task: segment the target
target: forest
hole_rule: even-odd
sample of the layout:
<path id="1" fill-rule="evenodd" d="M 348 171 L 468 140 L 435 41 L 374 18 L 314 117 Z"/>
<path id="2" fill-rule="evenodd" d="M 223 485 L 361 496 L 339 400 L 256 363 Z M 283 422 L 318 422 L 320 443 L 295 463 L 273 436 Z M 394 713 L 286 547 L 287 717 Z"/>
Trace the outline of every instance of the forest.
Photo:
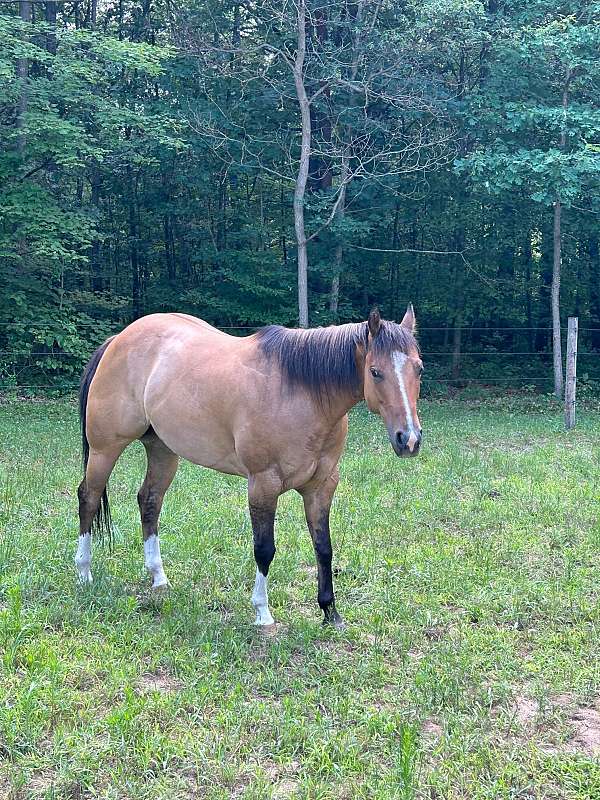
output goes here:
<path id="1" fill-rule="evenodd" d="M 2 2 L 0 15 L 0 388 L 71 387 L 94 347 L 135 318 L 151 312 L 177 310 L 197 315 L 235 335 L 268 323 L 313 326 L 364 319 L 375 303 L 388 318 L 401 319 L 408 301 L 415 305 L 430 387 L 478 380 L 501 387 L 524 386 L 561 392 L 566 317 L 579 316 L 582 385 L 600 389 L 600 281 L 599 219 L 600 127 L 600 3 L 499 0 L 189 0 L 83 0 Z"/>

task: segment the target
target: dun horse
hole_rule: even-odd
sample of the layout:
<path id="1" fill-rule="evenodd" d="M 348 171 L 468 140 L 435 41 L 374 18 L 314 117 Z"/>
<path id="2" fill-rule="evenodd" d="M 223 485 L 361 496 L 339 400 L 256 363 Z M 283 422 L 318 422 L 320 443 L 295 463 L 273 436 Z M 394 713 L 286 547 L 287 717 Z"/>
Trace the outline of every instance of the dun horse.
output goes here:
<path id="1" fill-rule="evenodd" d="M 199 465 L 246 478 L 257 569 L 252 599 L 258 626 L 273 625 L 267 594 L 267 574 L 275 553 L 274 522 L 278 497 L 292 488 L 301 494 L 318 564 L 318 602 L 327 624 L 342 625 L 334 600 L 329 512 L 338 481 L 338 465 L 347 435 L 348 411 L 364 398 L 370 410 L 382 416 L 393 450 L 400 456 L 418 454 L 422 433 L 416 407 L 422 364 L 414 335 L 415 319 L 411 305 L 400 325 L 382 319 L 375 309 L 366 322 L 299 331 L 271 325 L 246 338 L 232 337 L 185 313 L 157 314 L 141 318 L 104 343 L 93 355 L 82 376 L 80 399 L 85 476 L 78 490 L 80 531 L 75 561 L 81 582 L 91 582 L 91 532 L 103 526 L 111 527 L 106 484 L 117 459 L 132 441 L 141 440 L 147 452 L 147 472 L 138 496 L 142 524 L 146 567 L 156 588 L 168 585 L 159 548 L 158 521 L 163 499 L 175 475 L 180 457 Z"/>

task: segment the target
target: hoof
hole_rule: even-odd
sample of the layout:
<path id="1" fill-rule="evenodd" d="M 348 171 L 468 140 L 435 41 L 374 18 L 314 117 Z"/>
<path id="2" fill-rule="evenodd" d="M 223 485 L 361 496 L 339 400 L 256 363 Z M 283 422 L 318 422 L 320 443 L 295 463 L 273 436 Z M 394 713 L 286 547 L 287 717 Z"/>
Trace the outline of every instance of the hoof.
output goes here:
<path id="1" fill-rule="evenodd" d="M 255 625 L 257 632 L 261 635 L 267 637 L 272 637 L 276 635 L 277 630 L 277 626 L 275 622 L 268 624 L 259 624 Z"/>
<path id="2" fill-rule="evenodd" d="M 151 591 L 152 595 L 156 598 L 161 598 L 168 594 L 170 587 L 169 581 L 161 583 L 157 585 L 152 584 Z"/>
<path id="3" fill-rule="evenodd" d="M 330 626 L 338 630 L 344 630 L 346 626 L 343 620 L 337 611 L 334 610 L 324 616 L 323 625 L 328 627 Z"/>
<path id="4" fill-rule="evenodd" d="M 78 581 L 79 585 L 83 586 L 92 585 L 93 581 L 92 575 L 90 571 L 78 573 Z"/>

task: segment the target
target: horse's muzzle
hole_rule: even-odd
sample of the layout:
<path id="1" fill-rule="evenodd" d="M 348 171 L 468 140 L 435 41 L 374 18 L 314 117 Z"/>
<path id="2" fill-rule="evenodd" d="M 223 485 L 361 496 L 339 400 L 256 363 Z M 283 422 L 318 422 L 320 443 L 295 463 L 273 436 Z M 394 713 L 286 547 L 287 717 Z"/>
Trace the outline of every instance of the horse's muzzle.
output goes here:
<path id="1" fill-rule="evenodd" d="M 397 431 L 394 436 L 390 437 L 393 449 L 398 456 L 403 457 L 412 457 L 418 455 L 422 438 L 422 429 L 405 431 Z"/>

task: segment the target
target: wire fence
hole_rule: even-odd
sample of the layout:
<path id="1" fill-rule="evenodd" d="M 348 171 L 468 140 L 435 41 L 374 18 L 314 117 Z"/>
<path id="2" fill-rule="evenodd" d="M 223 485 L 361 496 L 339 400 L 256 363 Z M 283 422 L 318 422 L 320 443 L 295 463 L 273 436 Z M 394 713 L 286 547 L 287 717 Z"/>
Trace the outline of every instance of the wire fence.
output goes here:
<path id="1" fill-rule="evenodd" d="M 446 386 L 459 388 L 474 386 L 499 388 L 503 385 L 520 389 L 527 387 L 551 387 L 553 382 L 551 350 L 499 350 L 493 344 L 479 349 L 454 352 L 449 344 L 446 349 L 421 349 L 426 369 L 422 381 L 424 387 Z M 0 349 L 0 392 L 71 392 L 79 387 L 79 375 L 89 355 L 53 349 L 41 350 L 37 342 L 37 349 Z M 549 334 L 553 330 L 550 326 L 534 327 L 481 327 L 461 326 L 461 332 L 484 334 L 499 340 L 507 334 Z M 600 350 L 579 350 L 577 356 L 579 360 L 583 359 L 581 374 L 588 380 L 586 369 L 593 373 L 590 380 L 597 381 L 600 390 L 600 362 L 594 363 L 600 356 Z M 444 326 L 418 326 L 422 339 L 429 334 L 442 332 L 447 335 L 457 329 Z M 219 330 L 256 332 L 260 326 L 237 325 L 233 326 L 219 326 Z M 600 333 L 600 327 L 581 327 L 578 332 L 583 340 L 587 334 Z M 0 323 L 0 328 L 23 330 L 24 326 L 18 323 Z M 460 363 L 461 373 L 452 375 L 449 360 Z M 56 359 L 59 363 L 52 366 L 43 364 L 46 359 Z M 477 362 L 475 367 L 470 369 L 469 360 Z M 536 372 L 527 374 L 533 367 Z M 92 320 L 88 327 L 95 326 Z"/>

